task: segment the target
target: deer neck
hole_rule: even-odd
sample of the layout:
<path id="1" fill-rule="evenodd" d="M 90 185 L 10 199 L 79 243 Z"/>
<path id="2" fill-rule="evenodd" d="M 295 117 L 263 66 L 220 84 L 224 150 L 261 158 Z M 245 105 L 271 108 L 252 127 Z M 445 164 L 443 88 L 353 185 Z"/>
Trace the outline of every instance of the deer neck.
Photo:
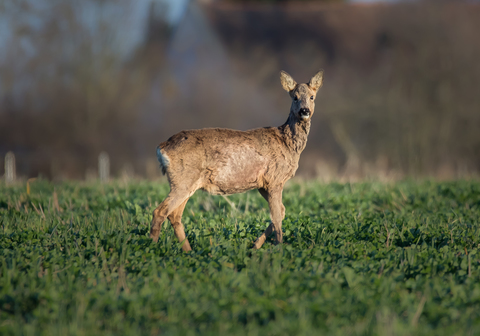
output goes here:
<path id="1" fill-rule="evenodd" d="M 285 144 L 289 149 L 299 154 L 303 151 L 306 145 L 308 136 L 310 129 L 311 124 L 311 120 L 303 121 L 296 118 L 292 112 L 286 121 L 279 129 L 283 136 Z"/>

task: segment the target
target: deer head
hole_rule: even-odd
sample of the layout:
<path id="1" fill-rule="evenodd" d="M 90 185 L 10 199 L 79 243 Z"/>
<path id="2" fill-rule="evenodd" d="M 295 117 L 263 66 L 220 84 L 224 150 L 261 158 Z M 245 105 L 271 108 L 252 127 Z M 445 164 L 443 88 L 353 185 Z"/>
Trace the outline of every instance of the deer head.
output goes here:
<path id="1" fill-rule="evenodd" d="M 295 80 L 290 75 L 284 71 L 281 71 L 280 78 L 282 86 L 290 95 L 292 102 L 290 112 L 298 121 L 308 121 L 312 116 L 314 112 L 316 95 L 323 82 L 323 70 L 319 70 L 310 80 L 309 83 L 303 84 L 297 84 Z"/>

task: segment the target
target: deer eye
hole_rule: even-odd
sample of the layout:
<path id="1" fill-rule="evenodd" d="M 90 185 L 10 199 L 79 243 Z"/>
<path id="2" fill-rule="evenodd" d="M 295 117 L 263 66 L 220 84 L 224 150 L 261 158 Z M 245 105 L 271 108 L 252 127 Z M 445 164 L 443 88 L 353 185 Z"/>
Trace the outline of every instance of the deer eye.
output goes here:
<path id="1" fill-rule="evenodd" d="M 314 100 L 314 96 L 311 96 L 310 99 L 313 100 Z"/>

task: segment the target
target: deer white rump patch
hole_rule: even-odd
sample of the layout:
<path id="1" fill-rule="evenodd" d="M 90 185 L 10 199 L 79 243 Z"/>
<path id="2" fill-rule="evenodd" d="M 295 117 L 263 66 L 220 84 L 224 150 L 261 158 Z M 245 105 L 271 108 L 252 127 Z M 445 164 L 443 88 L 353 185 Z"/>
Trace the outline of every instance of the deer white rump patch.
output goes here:
<path id="1" fill-rule="evenodd" d="M 162 169 L 163 176 L 164 174 L 165 176 L 168 167 L 170 163 L 168 156 L 167 157 L 166 153 L 162 153 L 160 146 L 159 148 L 158 146 L 156 151 L 157 155 L 157 159 L 159 162 Z"/>

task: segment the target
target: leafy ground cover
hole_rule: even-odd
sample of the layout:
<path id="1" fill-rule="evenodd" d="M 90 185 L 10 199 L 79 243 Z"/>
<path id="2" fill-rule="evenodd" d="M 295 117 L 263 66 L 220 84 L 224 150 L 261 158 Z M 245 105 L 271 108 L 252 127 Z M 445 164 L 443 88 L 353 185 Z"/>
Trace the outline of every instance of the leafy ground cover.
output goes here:
<path id="1" fill-rule="evenodd" d="M 322 184 L 314 182 L 293 182 L 284 190 L 286 217 L 283 224 L 285 245 L 275 246 L 270 238 L 260 251 L 251 251 L 252 243 L 268 224 L 267 204 L 256 191 L 224 198 L 198 192 L 187 204 L 184 221 L 193 252 L 183 253 L 167 221 L 158 244 L 152 243 L 148 236 L 151 214 L 156 204 L 166 196 L 169 185 L 142 181 L 101 185 L 72 182 L 53 184 L 46 181 L 32 182 L 29 195 L 24 184 L 8 187 L 0 184 L 0 335 L 67 335 L 298 335 L 326 334 L 331 335 L 474 335 L 480 333 L 480 181 L 373 183 L 343 184 Z"/>

